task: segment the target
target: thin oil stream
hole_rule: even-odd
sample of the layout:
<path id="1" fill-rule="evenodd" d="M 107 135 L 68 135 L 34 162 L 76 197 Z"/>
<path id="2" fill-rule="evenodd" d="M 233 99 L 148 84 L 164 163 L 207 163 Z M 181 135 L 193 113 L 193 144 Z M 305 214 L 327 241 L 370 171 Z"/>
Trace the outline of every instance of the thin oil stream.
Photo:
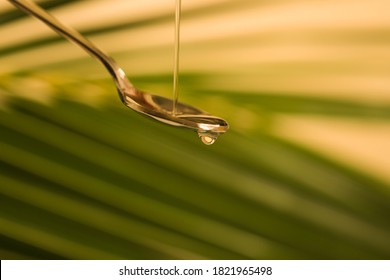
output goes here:
<path id="1" fill-rule="evenodd" d="M 178 84 L 179 66 L 180 43 L 180 27 L 181 5 L 181 0 L 176 0 L 175 9 L 175 24 L 174 45 L 174 61 L 173 82 L 173 99 L 172 114 L 175 115 L 177 114 L 177 106 L 179 94 Z"/>
<path id="2" fill-rule="evenodd" d="M 177 106 L 179 94 L 179 63 L 180 57 L 179 59 L 180 51 L 180 26 L 181 22 L 180 18 L 181 14 L 181 0 L 175 0 L 175 23 L 174 46 L 174 58 L 173 81 L 173 96 L 172 115 L 176 115 L 181 112 L 177 112 Z M 219 135 L 218 133 L 214 133 L 209 131 L 198 130 L 198 135 L 203 143 L 207 145 L 210 145 L 214 143 Z"/>

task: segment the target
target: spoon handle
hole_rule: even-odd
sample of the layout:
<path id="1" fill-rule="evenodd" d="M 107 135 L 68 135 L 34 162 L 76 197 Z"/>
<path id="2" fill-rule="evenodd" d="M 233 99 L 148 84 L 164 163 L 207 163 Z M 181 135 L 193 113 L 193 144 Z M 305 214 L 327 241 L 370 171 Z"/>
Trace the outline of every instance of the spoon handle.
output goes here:
<path id="1" fill-rule="evenodd" d="M 116 83 L 121 87 L 128 86 L 133 87 L 126 77 L 124 71 L 117 65 L 115 61 L 77 31 L 74 29 L 63 24 L 39 6 L 33 2 L 28 0 L 7 0 L 18 8 L 37 18 L 43 22 L 55 31 L 65 38 L 72 42 L 81 47 L 86 51 L 92 56 L 100 61 L 107 69 L 113 77 Z"/>

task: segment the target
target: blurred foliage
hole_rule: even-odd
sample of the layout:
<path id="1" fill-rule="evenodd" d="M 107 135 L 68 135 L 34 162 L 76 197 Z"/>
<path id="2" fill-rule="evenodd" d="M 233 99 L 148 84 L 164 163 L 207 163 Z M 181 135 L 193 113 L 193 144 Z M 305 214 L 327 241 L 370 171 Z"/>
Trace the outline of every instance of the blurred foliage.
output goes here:
<path id="1" fill-rule="evenodd" d="M 163 125 L 139 115 L 121 105 L 114 86 L 107 73 L 81 51 L 64 41 L 42 24 L 5 4 L 0 6 L 0 79 L 0 259 L 341 259 L 390 259 L 390 185 L 386 177 L 357 167 L 353 158 L 340 159 L 331 151 L 295 140 L 285 135 L 305 136 L 304 131 L 278 131 L 281 120 L 299 116 L 309 121 L 319 116 L 338 122 L 351 121 L 389 124 L 390 104 L 386 93 L 390 58 L 382 49 L 389 47 L 388 32 L 390 23 L 383 7 L 384 1 L 226 1 L 183 1 L 183 38 L 180 83 L 181 99 L 227 119 L 232 128 L 212 146 L 204 146 L 193 132 Z M 172 83 L 173 19 L 174 3 L 159 1 L 39 1 L 65 22 L 77 28 L 115 57 L 138 87 L 169 97 Z M 360 147 L 364 151 L 376 147 Z M 369 6 L 375 13 L 366 12 Z"/>

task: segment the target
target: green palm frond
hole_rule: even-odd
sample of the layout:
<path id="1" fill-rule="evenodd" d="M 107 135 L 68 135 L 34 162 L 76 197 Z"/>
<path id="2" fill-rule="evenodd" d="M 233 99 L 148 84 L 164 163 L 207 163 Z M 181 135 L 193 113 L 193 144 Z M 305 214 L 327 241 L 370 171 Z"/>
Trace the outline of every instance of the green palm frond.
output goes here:
<path id="1" fill-rule="evenodd" d="M 6 1 L 0 5 L 0 192 L 0 258 L 5 259 L 305 259 L 388 259 L 390 255 L 390 193 L 388 131 L 390 112 L 390 66 L 388 31 L 390 23 L 384 1 L 274 1 L 193 0 L 183 1 L 180 88 L 180 99 L 227 119 L 232 128 L 212 146 L 203 146 L 195 133 L 160 124 L 137 114 L 120 104 L 114 85 L 103 68 L 81 50 L 61 38 L 35 19 L 26 16 Z M 40 1 L 41 5 L 63 21 L 80 31 L 117 60 L 137 87 L 169 97 L 172 89 L 174 1 L 95 1 Z"/>

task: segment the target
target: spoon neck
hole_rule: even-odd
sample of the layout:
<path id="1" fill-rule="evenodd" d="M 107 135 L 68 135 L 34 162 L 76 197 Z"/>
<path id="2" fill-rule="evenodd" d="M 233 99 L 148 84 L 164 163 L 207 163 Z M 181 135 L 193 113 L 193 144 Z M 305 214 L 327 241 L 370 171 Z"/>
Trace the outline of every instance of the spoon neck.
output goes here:
<path id="1" fill-rule="evenodd" d="M 127 77 L 123 69 L 118 65 L 114 59 L 104 54 L 103 55 L 105 56 L 97 57 L 110 73 L 114 81 L 118 91 L 120 99 L 121 99 L 122 103 L 126 104 L 128 103 L 128 99 L 127 97 L 133 98 L 139 95 L 138 91 L 130 81 Z"/>

